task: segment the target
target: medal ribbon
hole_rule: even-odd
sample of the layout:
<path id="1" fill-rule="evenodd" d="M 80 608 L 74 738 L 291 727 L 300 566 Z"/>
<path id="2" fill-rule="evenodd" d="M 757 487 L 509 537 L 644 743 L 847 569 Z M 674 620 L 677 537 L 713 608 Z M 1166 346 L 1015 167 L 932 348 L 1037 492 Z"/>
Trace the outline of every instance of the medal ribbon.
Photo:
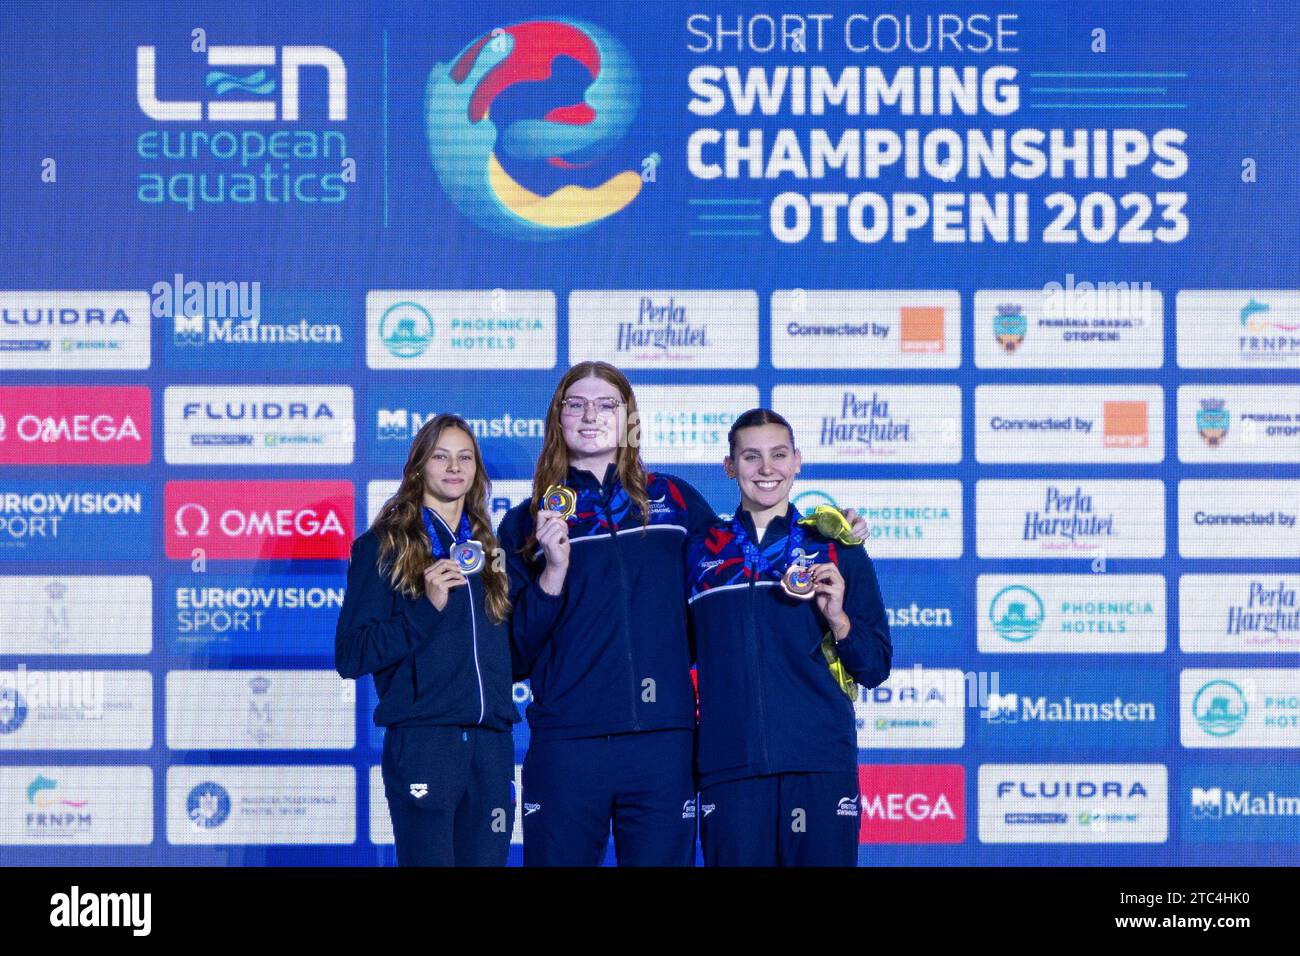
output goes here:
<path id="1" fill-rule="evenodd" d="M 435 559 L 445 558 L 449 555 L 444 549 L 434 526 L 434 519 L 432 509 L 424 506 L 422 513 L 425 528 L 430 540 L 432 554 Z M 455 535 L 455 544 L 460 545 L 471 539 L 472 534 L 470 523 L 467 515 L 463 510 L 458 530 Z"/>
<path id="2" fill-rule="evenodd" d="M 786 538 L 784 551 L 779 565 L 773 563 L 758 545 L 750 541 L 737 513 L 731 521 L 731 529 L 743 552 L 745 566 L 753 574 L 762 575 L 770 569 L 774 569 L 779 579 L 788 569 L 793 551 L 801 547 L 803 540 L 803 528 L 797 523 L 800 514 L 794 505 L 790 503 L 789 522 L 789 532 Z"/>

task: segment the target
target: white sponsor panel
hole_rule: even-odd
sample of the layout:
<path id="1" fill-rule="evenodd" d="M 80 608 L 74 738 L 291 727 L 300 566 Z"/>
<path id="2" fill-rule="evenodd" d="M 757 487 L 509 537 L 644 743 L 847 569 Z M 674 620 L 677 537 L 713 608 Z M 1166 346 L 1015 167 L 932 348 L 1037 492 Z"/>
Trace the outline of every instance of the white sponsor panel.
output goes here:
<path id="1" fill-rule="evenodd" d="M 1181 368 L 1300 368 L 1300 290 L 1188 290 L 1179 292 L 1176 297 L 1177 363 Z"/>
<path id="2" fill-rule="evenodd" d="M 728 451 L 727 435 L 733 421 L 744 411 L 759 406 L 758 389 L 752 385 L 636 385 L 639 423 L 629 425 L 630 439 L 639 439 L 643 461 L 659 464 L 707 464 L 720 466 Z"/>
<path id="3" fill-rule="evenodd" d="M 142 291 L 0 291 L 0 369 L 76 371 L 91 370 L 142 370 L 151 367 L 151 317 L 149 293 Z"/>
<path id="4" fill-rule="evenodd" d="M 164 391 L 165 458 L 168 464 L 187 465 L 231 464 L 246 465 L 351 464 L 354 455 L 355 425 L 352 388 L 346 386 L 242 385 L 235 387 L 209 386 L 168 386 Z"/>
<path id="5" fill-rule="evenodd" d="M 1041 574 L 1007 575 L 984 574 L 977 577 L 977 648 L 984 653 L 1069 653 L 1096 654 L 1162 652 L 1166 646 L 1166 594 L 1164 577 L 1157 574 L 1105 574 Z"/>
<path id="6" fill-rule="evenodd" d="M 758 363 L 758 296 L 753 290 L 576 290 L 570 293 L 568 305 L 569 361 L 602 360 L 624 369 L 756 368 Z"/>
<path id="7" fill-rule="evenodd" d="M 958 385 L 914 386 L 871 384 L 842 385 L 777 385 L 772 388 L 772 408 L 790 421 L 804 463 L 869 464 L 956 463 L 961 461 L 961 393 Z"/>
<path id="8" fill-rule="evenodd" d="M 0 651 L 6 654 L 81 655 L 124 654 L 148 654 L 152 648 L 152 579 L 147 576 L 32 575 L 28 576 L 0 576 L 0 634 L 4 635 Z"/>
<path id="9" fill-rule="evenodd" d="M 550 290 L 371 290 L 366 297 L 366 361 L 370 369 L 552 369 L 556 361 L 556 297 Z"/>
<path id="10" fill-rule="evenodd" d="M 1249 748 L 1300 748 L 1300 669 L 1216 668 L 1212 669 L 1185 669 L 1180 672 L 1180 738 L 1183 746 L 1189 748 L 1236 749 Z"/>
<path id="11" fill-rule="evenodd" d="M 993 844 L 1034 843 L 1086 844 L 1135 843 L 1165 843 L 1168 837 L 1168 768 L 1160 764 L 981 764 L 978 769 L 979 842 Z"/>
<path id="12" fill-rule="evenodd" d="M 0 750 L 148 750 L 153 744 L 152 674 L 144 670 L 31 670 L 21 667 L 0 672 Z"/>
<path id="13" fill-rule="evenodd" d="M 1103 560 L 1108 557 L 1159 558 L 1165 555 L 1164 484 L 1159 480 L 1102 480 L 1065 478 L 1048 480 L 980 480 L 976 482 L 976 535 L 978 555 L 983 558 L 1046 558 Z"/>
<path id="14" fill-rule="evenodd" d="M 1187 558 L 1215 557 L 1230 558 L 1293 558 L 1300 554 L 1300 529 L 1296 518 L 1300 513 L 1300 480 L 1210 480 L 1188 479 L 1178 483 L 1178 538 L 1180 556 Z"/>
<path id="15" fill-rule="evenodd" d="M 1267 653 L 1300 652 L 1300 575 L 1260 572 L 1253 574 L 1186 574 L 1179 578 L 1179 642 L 1182 652 L 1243 653 Z"/>
<path id="16" fill-rule="evenodd" d="M 153 778 L 151 768 L 144 766 L 119 766 L 34 765 L 0 767 L 0 845 L 147 845 L 153 842 Z"/>
<path id="17" fill-rule="evenodd" d="M 903 368 L 958 368 L 961 362 L 960 321 L 960 294 L 952 290 L 883 291 L 794 289 L 773 291 L 771 299 L 772 364 L 776 368 L 831 369 Z"/>
<path id="18" fill-rule="evenodd" d="M 917 667 L 893 671 L 884 683 L 872 689 L 860 688 L 855 705 L 857 745 L 860 749 L 960 749 L 964 743 L 966 685 L 963 672 L 956 669 L 934 669 Z"/>
<path id="19" fill-rule="evenodd" d="M 1163 393 L 1159 386 L 1083 385 L 1056 386 L 984 385 L 975 387 L 975 414 L 974 418 L 976 458 L 980 463 L 1090 463 L 1156 463 L 1164 460 L 1164 426 Z"/>
<path id="20" fill-rule="evenodd" d="M 1178 451 L 1180 461 L 1188 463 L 1294 463 L 1300 461 L 1300 386 L 1271 384 L 1258 386 L 1220 385 L 1188 385 L 1179 387 L 1177 393 Z"/>
<path id="21" fill-rule="evenodd" d="M 341 679 L 335 672 L 320 670 L 248 670 L 168 671 L 166 679 L 167 747 L 182 750 L 235 749 L 351 749 L 355 743 L 355 682 Z"/>
<path id="22" fill-rule="evenodd" d="M 1113 282 L 1077 282 L 1069 275 L 1066 282 L 1034 290 L 978 290 L 974 298 L 974 355 L 977 368 L 1160 368 L 1163 364 L 1163 294 L 1145 283 Z"/>
<path id="23" fill-rule="evenodd" d="M 495 531 L 509 509 L 530 498 L 532 491 L 532 479 L 501 479 L 491 481 L 491 490 L 488 500 L 489 510 Z M 401 482 L 393 480 L 368 481 L 367 488 L 367 527 L 375 520 L 383 506 L 398 490 Z"/>
<path id="24" fill-rule="evenodd" d="M 890 480 L 856 481 L 838 480 L 820 481 L 796 480 L 792 485 L 791 502 L 804 514 L 810 513 L 819 505 L 856 509 L 867 523 L 870 534 L 864 545 L 871 558 L 941 559 L 962 557 L 962 504 L 961 483 L 956 480 Z"/>
<path id="25" fill-rule="evenodd" d="M 167 769 L 166 826 L 168 844 L 179 845 L 352 844 L 356 836 L 356 772 L 354 767 L 319 765 L 234 766 L 173 765 Z"/>

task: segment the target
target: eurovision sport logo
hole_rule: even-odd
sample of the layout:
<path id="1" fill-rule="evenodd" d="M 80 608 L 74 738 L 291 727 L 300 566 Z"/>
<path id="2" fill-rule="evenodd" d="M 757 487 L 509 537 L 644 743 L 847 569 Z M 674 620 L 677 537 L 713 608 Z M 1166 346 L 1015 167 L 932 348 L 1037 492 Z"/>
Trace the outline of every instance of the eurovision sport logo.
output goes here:
<path id="1" fill-rule="evenodd" d="M 575 180 L 600 173 L 598 161 L 624 136 L 640 108 L 640 81 L 628 51 L 613 36 L 589 23 L 559 17 L 497 28 L 469 43 L 451 62 L 434 65 L 425 90 L 426 135 L 435 172 L 444 192 L 464 215 L 485 229 L 517 239 L 540 241 L 562 238 L 583 230 L 627 207 L 641 191 L 643 173 L 628 168 L 594 185 L 581 185 Z M 556 104 L 540 116 L 516 115 L 521 101 L 534 93 Z M 659 157 L 652 155 L 641 164 L 649 179 Z M 541 192 L 558 177 L 564 177 L 557 188 Z M 529 87 L 544 82 L 540 91 Z"/>

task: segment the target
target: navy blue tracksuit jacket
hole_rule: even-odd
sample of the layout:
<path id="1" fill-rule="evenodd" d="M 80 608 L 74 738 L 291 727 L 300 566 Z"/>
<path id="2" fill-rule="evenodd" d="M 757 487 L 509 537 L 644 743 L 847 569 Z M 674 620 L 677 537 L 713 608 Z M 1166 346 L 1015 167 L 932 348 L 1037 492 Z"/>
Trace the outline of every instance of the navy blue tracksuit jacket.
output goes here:
<path id="1" fill-rule="evenodd" d="M 700 788 L 747 777 L 796 772 L 857 772 L 857 750 L 854 707 L 831 673 L 819 645 L 829 628 L 817 609 L 815 599 L 802 600 L 788 596 L 779 585 L 790 523 L 801 516 L 792 503 L 786 516 L 774 517 L 759 543 L 750 513 L 738 508 L 738 516 L 746 535 L 775 565 L 761 574 L 747 566 L 730 522 L 720 520 L 692 541 L 688 554 L 688 601 L 696 648 L 700 712 L 698 766 Z M 848 547 L 822 537 L 815 528 L 803 527 L 803 548 L 816 563 L 835 563 L 845 581 L 844 609 L 851 622 L 850 634 L 836 645 L 841 662 L 856 681 L 867 688 L 878 686 L 889 674 L 892 650 L 887 620 L 872 563 L 861 546 Z"/>
<path id="2" fill-rule="evenodd" d="M 394 590 L 377 568 L 378 538 L 370 529 L 353 542 L 344 602 L 336 632 L 335 662 L 339 675 L 348 679 L 373 674 L 379 702 L 373 717 L 377 726 L 478 726 L 507 731 L 520 718 L 512 700 L 511 659 L 508 623 L 494 624 L 487 615 L 480 574 L 469 575 L 469 584 L 451 589 L 444 610 L 438 611 L 423 593 L 412 599 Z M 439 523 L 434 525 L 445 548 L 448 554 L 455 538 Z"/>
<path id="3" fill-rule="evenodd" d="M 505 516 L 498 532 L 508 556 L 514 618 L 512 630 L 520 676 L 530 676 L 534 700 L 526 711 L 532 738 L 523 768 L 524 865 L 590 866 L 602 861 L 612 828 L 619 865 L 690 866 L 694 859 L 696 830 L 695 791 L 692 766 L 695 695 L 690 677 L 691 657 L 681 585 L 687 538 L 717 518 L 703 498 L 684 481 L 662 474 L 648 474 L 649 525 L 643 528 L 640 512 L 629 500 L 611 463 L 600 481 L 592 473 L 570 467 L 565 482 L 578 495 L 576 513 L 569 518 L 570 562 L 561 596 L 543 593 L 537 580 L 545 565 L 540 548 L 525 556 L 517 552 L 535 524 L 527 502 Z"/>
<path id="4" fill-rule="evenodd" d="M 699 493 L 682 480 L 656 472 L 648 475 L 649 527 L 643 531 L 641 518 L 617 480 L 615 466 L 610 463 L 601 482 L 590 472 L 570 467 L 566 483 L 578 495 L 577 512 L 569 519 L 570 561 L 562 594 L 553 598 L 537 582 L 545 563 L 539 546 L 531 557 L 517 554 L 535 524 L 527 501 L 511 509 L 500 524 L 499 535 L 507 556 L 515 618 L 512 630 L 521 676 L 531 676 L 533 699 L 526 714 L 533 739 L 574 738 L 673 728 L 692 730 L 695 725 L 695 696 L 690 676 L 691 658 L 681 586 L 687 537 L 716 521 L 716 514 Z"/>

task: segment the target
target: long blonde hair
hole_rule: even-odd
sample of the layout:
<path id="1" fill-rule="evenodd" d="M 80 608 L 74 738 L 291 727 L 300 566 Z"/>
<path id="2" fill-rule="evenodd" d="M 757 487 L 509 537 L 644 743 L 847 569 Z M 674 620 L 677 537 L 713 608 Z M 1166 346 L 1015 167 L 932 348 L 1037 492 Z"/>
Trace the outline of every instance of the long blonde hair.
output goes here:
<path id="1" fill-rule="evenodd" d="M 584 361 L 575 365 L 566 372 L 556 387 L 546 415 L 543 446 L 535 467 L 530 512 L 535 519 L 542 498 L 548 486 L 565 483 L 569 464 L 568 452 L 560 422 L 561 403 L 567 391 L 576 381 L 594 376 L 614 386 L 625 404 L 627 414 L 626 423 L 630 432 L 639 433 L 639 412 L 631 385 L 622 372 L 610 363 L 599 361 Z M 639 440 L 635 443 L 626 439 L 620 441 L 616 454 L 615 465 L 621 485 L 633 503 L 640 509 L 643 526 L 649 523 L 649 510 L 646 471 L 639 452 Z M 531 531 L 520 552 L 528 554 L 535 548 L 535 536 Z"/>
<path id="2" fill-rule="evenodd" d="M 491 557 L 497 553 L 497 540 L 492 527 L 487 505 L 490 488 L 479 445 L 466 421 L 454 414 L 440 414 L 423 425 L 412 442 L 398 491 L 387 501 L 371 525 L 379 540 L 379 569 L 397 590 L 411 598 L 424 595 L 424 572 L 432 561 L 432 549 L 422 516 L 424 485 L 422 472 L 444 429 L 457 428 L 469 437 L 475 460 L 475 474 L 462 504 L 474 537 L 483 545 L 486 559 L 481 570 L 486 606 L 490 617 L 497 623 L 504 621 L 511 610 L 506 573 Z"/>

